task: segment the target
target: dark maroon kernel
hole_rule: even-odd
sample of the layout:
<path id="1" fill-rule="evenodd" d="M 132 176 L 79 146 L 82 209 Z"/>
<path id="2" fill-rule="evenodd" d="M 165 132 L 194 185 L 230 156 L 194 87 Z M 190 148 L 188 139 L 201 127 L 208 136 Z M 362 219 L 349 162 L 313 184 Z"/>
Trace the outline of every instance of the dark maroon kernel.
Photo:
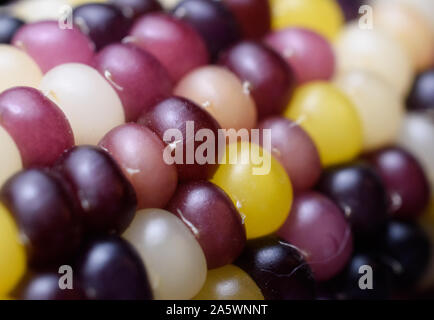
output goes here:
<path id="1" fill-rule="evenodd" d="M 367 161 L 372 165 L 382 179 L 389 197 L 389 211 L 395 217 L 402 219 L 415 219 L 421 215 L 428 204 L 430 193 L 430 188 L 425 174 L 421 166 L 418 162 L 410 153 L 403 149 L 398 147 L 387 147 L 372 153 L 366 156 Z"/>
<path id="2" fill-rule="evenodd" d="M 128 19 L 133 20 L 137 19 L 138 17 L 146 14 L 151 12 L 162 11 L 163 9 L 160 3 L 156 0 L 109 0 L 109 4 L 110 3 L 119 8 Z"/>
<path id="3" fill-rule="evenodd" d="M 341 8 L 344 15 L 346 21 L 350 21 L 355 19 L 360 16 L 359 15 L 359 10 L 361 6 L 365 3 L 365 0 L 337 0 L 337 1 Z"/>
<path id="4" fill-rule="evenodd" d="M 21 300 L 85 300 L 85 293 L 77 279 L 74 278 L 74 273 L 72 273 L 72 288 L 61 289 L 58 282 L 63 283 L 61 277 L 64 275 L 54 272 L 47 272 L 33 275 L 24 281 L 19 287 L 17 296 Z"/>
<path id="5" fill-rule="evenodd" d="M 366 165 L 362 164 L 357 164 L 353 165 L 333 167 L 325 170 L 318 184 L 318 189 L 333 200 L 340 208 L 352 227 L 357 236 L 368 237 L 380 231 L 385 225 L 389 218 L 388 209 L 388 200 L 386 191 L 381 179 L 373 169 Z"/>
<path id="6" fill-rule="evenodd" d="M 216 60 L 220 52 L 235 43 L 240 39 L 240 32 L 239 27 L 232 13 L 220 2 L 211 0 L 182 0 L 173 10 L 173 14 L 177 17 L 193 26 L 201 35 L 205 41 L 212 58 L 212 60 Z"/>
<path id="7" fill-rule="evenodd" d="M 54 169 L 62 178 L 68 186 L 78 206 L 77 210 L 88 232 L 96 232 L 121 233 L 128 227 L 134 216 L 137 203 L 135 194 L 133 188 L 110 155 L 101 149 L 90 146 L 75 147 L 63 155 L 58 161 Z"/>
<path id="8" fill-rule="evenodd" d="M 240 26 L 243 36 L 250 39 L 259 39 L 265 36 L 271 30 L 271 8 L 268 0 L 223 0 L 223 2 L 231 11 L 234 14 L 237 21 Z"/>
<path id="9" fill-rule="evenodd" d="M 266 300 L 310 300 L 315 298 L 315 282 L 310 268 L 304 259 L 302 254 L 292 245 L 274 236 L 269 236 L 248 241 L 244 250 L 240 257 L 234 263 L 249 274 L 260 288 Z"/>
<path id="10" fill-rule="evenodd" d="M 246 232 L 240 215 L 228 195 L 220 188 L 208 181 L 195 181 L 179 185 L 174 195 L 167 206 L 167 210 L 175 214 L 190 228 L 194 227 L 193 233 L 201 246 L 207 259 L 207 264 L 209 269 L 217 268 L 232 263 L 239 255 L 243 249 L 246 242 Z"/>
<path id="11" fill-rule="evenodd" d="M 182 140 L 183 162 L 182 164 L 177 163 L 178 172 L 180 180 L 205 180 L 211 178 L 218 166 L 218 144 L 215 140 L 214 158 L 212 163 L 199 164 L 195 155 L 190 164 L 187 163 L 187 140 L 191 141 L 193 137 L 187 137 L 187 124 L 194 125 L 194 137 L 200 129 L 208 129 L 212 131 L 216 140 L 219 135 L 219 126 L 215 119 L 207 112 L 189 100 L 179 97 L 172 97 L 163 101 L 151 108 L 139 118 L 138 123 L 143 124 L 152 130 L 163 140 L 166 130 L 173 129 L 178 129 L 182 134 Z M 204 142 L 195 141 L 193 148 L 195 154 L 197 148 Z M 165 143 L 172 143 L 176 140 L 174 138 L 169 142 L 165 141 Z"/>
<path id="12" fill-rule="evenodd" d="M 61 183 L 57 178 L 44 169 L 29 169 L 13 176 L 4 184 L 0 192 L 0 199 L 14 216 L 24 240 L 30 265 L 40 268 L 61 262 L 75 252 L 81 240 L 81 233 L 80 222 L 75 215 L 72 203 Z"/>
<path id="13" fill-rule="evenodd" d="M 93 239 L 83 247 L 75 265 L 74 270 L 76 270 L 78 279 L 83 286 L 87 299 L 94 300 L 151 300 L 153 296 L 149 282 L 147 272 L 143 263 L 139 256 L 130 244 L 118 236 L 106 236 Z"/>
<path id="14" fill-rule="evenodd" d="M 247 81 L 250 85 L 250 91 L 257 107 L 258 115 L 259 119 L 272 115 L 279 115 L 287 106 L 295 86 L 295 75 L 288 65 L 277 53 L 265 46 L 259 43 L 251 41 L 245 41 L 234 46 L 221 56 L 220 63 L 227 67 L 239 77 L 243 82 Z"/>
<path id="15" fill-rule="evenodd" d="M 120 41 L 127 34 L 129 26 L 129 22 L 120 9 L 111 4 L 101 3 L 89 3 L 76 7 L 73 12 L 74 21 L 84 33 L 88 35 L 95 45 L 97 51 L 109 44 Z"/>

